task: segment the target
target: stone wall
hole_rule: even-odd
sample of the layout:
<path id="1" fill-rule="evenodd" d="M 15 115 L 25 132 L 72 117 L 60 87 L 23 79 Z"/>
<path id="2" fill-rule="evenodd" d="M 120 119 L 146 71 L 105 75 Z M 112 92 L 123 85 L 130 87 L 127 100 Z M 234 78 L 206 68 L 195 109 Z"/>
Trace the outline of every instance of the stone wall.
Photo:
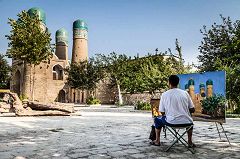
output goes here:
<path id="1" fill-rule="evenodd" d="M 97 90 L 96 88 L 95 93 L 96 98 L 100 99 L 101 103 L 104 104 L 115 104 L 118 100 L 118 92 L 116 87 L 114 87 L 109 79 L 104 79 L 102 82 L 101 80 L 97 86 Z M 151 99 L 159 99 L 161 94 L 161 92 L 157 92 L 153 95 L 147 92 L 141 93 L 129 94 L 131 93 L 124 93 L 124 92 L 122 93 L 123 103 L 125 105 L 135 105 L 138 101 L 150 102 Z"/>
<path id="2" fill-rule="evenodd" d="M 152 95 L 147 92 L 143 92 L 145 93 L 137 93 L 133 94 L 127 93 L 122 93 L 123 99 L 123 103 L 126 105 L 134 105 L 139 101 L 143 102 L 147 102 L 150 103 L 150 100 L 153 99 L 159 99 L 161 94 L 162 93 L 158 92 L 153 95 Z"/>
<path id="3" fill-rule="evenodd" d="M 96 88 L 95 93 L 96 98 L 100 99 L 101 103 L 104 104 L 114 104 L 116 102 L 116 98 L 117 90 L 115 87 L 111 87 L 111 81 L 108 79 L 104 79 L 102 82 L 101 80 L 97 86 L 97 90 Z"/>
<path id="4" fill-rule="evenodd" d="M 19 93 L 20 92 L 18 95 L 26 96 L 29 100 L 33 100 L 45 103 L 50 103 L 56 101 L 57 101 L 59 92 L 64 89 L 65 93 L 66 91 L 66 75 L 62 71 L 63 77 L 61 80 L 54 80 L 53 77 L 53 67 L 57 65 L 64 71 L 63 69 L 67 67 L 68 65 L 68 61 L 66 60 L 59 60 L 57 56 L 53 55 L 52 59 L 47 63 L 42 63 L 34 67 L 32 65 L 32 69 L 28 64 L 28 66 L 24 65 L 20 60 L 17 60 L 13 61 L 13 66 L 14 70 L 12 74 L 13 74 L 11 81 L 11 85 L 10 87 L 11 91 L 18 93 L 17 86 L 17 85 L 20 81 Z M 20 73 L 20 79 L 16 74 L 17 72 Z M 34 71 L 35 72 L 34 79 L 33 77 Z M 34 80 L 34 84 L 33 86 L 33 82 Z M 31 84 L 32 82 L 32 86 L 31 88 Z M 33 89 L 33 91 L 30 90 Z"/>
<path id="5" fill-rule="evenodd" d="M 52 60 L 51 61 L 48 68 L 46 69 L 48 70 L 46 74 L 46 76 L 47 80 L 45 84 L 46 86 L 46 93 L 48 100 L 48 102 L 58 101 L 58 96 L 60 91 L 63 90 L 65 93 L 65 98 L 67 98 L 66 91 L 67 93 L 66 78 L 67 78 L 63 71 L 63 74 L 62 72 L 63 78 L 64 79 L 57 80 L 53 80 L 53 67 L 57 65 L 59 65 L 63 69 L 67 67 L 68 66 L 68 62 L 65 60 L 59 60 L 56 58 Z"/>
<path id="6" fill-rule="evenodd" d="M 48 85 L 46 84 L 47 80 L 47 71 L 49 71 L 49 67 L 48 69 L 45 63 L 45 65 L 43 64 L 39 64 L 41 65 L 35 66 L 35 68 L 34 83 L 33 88 L 33 92 L 34 100 L 48 103 L 48 99 L 46 95 L 47 95 Z M 30 95 L 27 96 L 30 97 L 30 100 L 32 96 L 30 92 Z"/>

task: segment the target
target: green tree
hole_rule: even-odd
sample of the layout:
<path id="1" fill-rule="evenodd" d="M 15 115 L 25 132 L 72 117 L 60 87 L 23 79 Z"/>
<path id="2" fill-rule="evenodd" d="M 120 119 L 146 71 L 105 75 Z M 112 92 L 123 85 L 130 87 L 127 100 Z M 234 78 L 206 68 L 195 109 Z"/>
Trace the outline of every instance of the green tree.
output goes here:
<path id="1" fill-rule="evenodd" d="M 102 54 L 98 54 L 97 53 L 96 58 L 99 64 L 101 63 L 101 68 L 102 66 L 105 70 L 107 76 L 108 74 L 108 78 L 112 81 L 112 83 L 116 84 L 118 92 L 118 102 L 121 106 L 123 103 L 121 91 L 121 84 L 123 80 L 126 69 L 125 70 L 124 66 L 125 68 L 127 63 L 126 63 L 129 58 L 124 54 L 121 54 L 119 55 L 114 52 L 111 53 L 107 55 Z"/>
<path id="2" fill-rule="evenodd" d="M 124 77 L 122 83 L 122 87 L 124 91 L 132 93 L 142 92 L 147 91 L 151 94 L 153 95 L 155 91 L 159 90 L 164 89 L 167 87 L 167 80 L 169 75 L 173 73 L 172 67 L 170 65 L 169 61 L 164 59 L 164 55 L 162 54 L 150 55 L 150 54 L 146 56 L 141 58 L 135 57 L 135 59 L 133 59 L 127 62 L 126 67 L 127 68 L 124 72 Z"/>
<path id="3" fill-rule="evenodd" d="M 76 89 L 87 90 L 93 91 L 97 86 L 97 83 L 104 78 L 104 73 L 102 67 L 93 59 L 95 58 L 90 58 L 89 60 L 81 61 L 78 63 L 72 63 L 66 70 L 67 76 L 68 74 L 67 80 L 68 84 L 72 87 Z"/>
<path id="4" fill-rule="evenodd" d="M 180 46 L 178 39 L 176 39 L 175 44 L 176 48 L 175 49 L 177 52 L 177 57 L 179 62 L 178 66 L 179 64 L 179 73 L 185 73 L 187 69 L 187 68 L 184 67 L 184 62 L 182 54 L 182 46 Z"/>
<path id="5" fill-rule="evenodd" d="M 179 61 L 172 55 L 167 58 L 165 57 L 164 59 L 164 54 L 159 54 L 161 55 L 156 55 L 148 57 L 148 66 L 149 70 L 147 71 L 143 70 L 145 78 L 146 77 L 147 77 L 146 80 L 148 81 L 148 85 L 147 89 L 151 94 L 155 92 L 157 90 L 166 89 L 168 86 L 168 77 L 173 74 L 179 74 L 180 69 L 179 68 Z"/>
<path id="6" fill-rule="evenodd" d="M 11 71 L 10 67 L 7 62 L 7 61 L 4 57 L 4 55 L 0 54 L 0 89 L 9 89 L 10 85 L 10 71 Z"/>
<path id="7" fill-rule="evenodd" d="M 178 72 L 177 70 L 176 74 L 189 73 L 189 66 L 184 66 L 184 61 L 182 53 L 182 45 L 181 47 L 177 38 L 175 41 L 175 48 L 176 52 L 174 55 L 169 47 L 168 52 L 167 50 L 166 54 L 170 54 L 169 59 L 168 57 L 167 61 L 171 62 L 168 64 L 173 65 L 175 66 L 173 67 L 177 67 Z"/>
<path id="8" fill-rule="evenodd" d="M 240 22 L 238 21 L 234 22 L 233 23 L 229 17 L 227 18 L 221 16 L 222 22 L 222 24 L 218 24 L 214 23 L 209 30 L 205 25 L 200 31 L 203 35 L 203 39 L 200 46 L 199 45 L 200 54 L 198 57 L 199 61 L 202 63 L 200 67 L 201 71 L 213 71 L 218 69 L 218 63 L 216 63 L 216 61 L 221 60 L 221 64 L 226 66 L 235 65 L 239 63 L 240 61 L 239 46 L 240 46 L 239 42 L 240 36 Z"/>
<path id="9" fill-rule="evenodd" d="M 123 54 L 118 55 L 114 52 L 107 55 L 98 54 L 97 57 L 98 61 L 102 62 L 102 65 L 110 78 L 117 87 L 119 95 L 119 104 L 122 104 L 121 92 L 123 91 L 125 92 L 134 93 L 147 91 L 152 94 L 157 90 L 163 89 L 167 87 L 167 80 L 170 74 L 175 74 L 179 68 L 179 62 L 175 58 L 171 56 L 165 60 L 164 58 L 164 54 L 148 55 L 144 57 L 140 58 L 138 56 L 133 59 Z"/>
<path id="10" fill-rule="evenodd" d="M 240 106 L 239 90 L 240 88 L 240 78 L 239 74 L 240 62 L 240 21 L 233 22 L 230 18 L 226 18 L 220 15 L 222 20 L 222 24 L 213 24 L 209 30 L 205 25 L 201 31 L 203 38 L 200 47 L 199 45 L 200 54 L 198 58 L 201 63 L 200 70 L 205 71 L 226 70 L 226 84 L 227 86 L 226 93 L 229 105 L 232 108 L 236 106 Z"/>
<path id="11" fill-rule="evenodd" d="M 141 92 L 145 91 L 146 87 L 146 83 L 143 79 L 143 72 L 140 71 L 142 62 L 138 56 L 133 59 L 128 59 L 125 63 L 122 68 L 122 73 L 120 82 L 121 88 L 123 91 L 131 93 L 140 92 Z"/>
<path id="12" fill-rule="evenodd" d="M 9 48 L 7 52 L 8 57 L 19 60 L 23 61 L 25 70 L 24 72 L 26 73 L 28 66 L 31 68 L 31 75 L 32 73 L 32 65 L 34 69 L 35 70 L 35 66 L 40 64 L 41 62 L 45 62 L 51 58 L 53 49 L 51 46 L 50 41 L 51 41 L 50 34 L 46 28 L 40 26 L 43 26 L 41 21 L 37 15 L 31 16 L 25 11 L 23 11 L 16 16 L 18 16 L 18 20 L 10 19 L 9 17 L 9 23 L 12 29 L 9 35 L 6 35 L 7 39 L 11 42 L 8 43 Z M 31 85 L 31 90 L 34 86 L 34 79 L 35 71 L 33 73 L 33 79 L 30 78 L 30 82 L 33 81 Z M 34 101 L 34 95 L 32 90 L 32 98 Z"/>

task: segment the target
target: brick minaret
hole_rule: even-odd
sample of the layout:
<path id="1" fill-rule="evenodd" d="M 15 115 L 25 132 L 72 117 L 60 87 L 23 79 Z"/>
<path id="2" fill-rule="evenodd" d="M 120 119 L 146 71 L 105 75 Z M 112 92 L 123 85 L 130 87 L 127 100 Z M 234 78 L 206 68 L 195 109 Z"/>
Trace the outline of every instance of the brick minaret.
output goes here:
<path id="1" fill-rule="evenodd" d="M 62 28 L 58 30 L 57 30 L 55 35 L 56 39 L 56 51 L 55 53 L 58 58 L 62 60 L 68 60 L 68 35 L 67 31 L 63 28 Z"/>
<path id="2" fill-rule="evenodd" d="M 72 62 L 77 62 L 81 61 L 89 59 L 88 58 L 88 28 L 86 23 L 82 20 L 75 20 L 73 24 L 73 40 L 72 57 Z"/>
<path id="3" fill-rule="evenodd" d="M 194 104 L 195 104 L 195 96 L 194 85 L 195 83 L 193 79 L 190 79 L 188 82 L 189 89 L 189 93 L 191 97 Z"/>
<path id="4" fill-rule="evenodd" d="M 207 97 L 211 97 L 213 94 L 213 81 L 210 79 L 208 79 L 206 83 L 207 87 Z"/>

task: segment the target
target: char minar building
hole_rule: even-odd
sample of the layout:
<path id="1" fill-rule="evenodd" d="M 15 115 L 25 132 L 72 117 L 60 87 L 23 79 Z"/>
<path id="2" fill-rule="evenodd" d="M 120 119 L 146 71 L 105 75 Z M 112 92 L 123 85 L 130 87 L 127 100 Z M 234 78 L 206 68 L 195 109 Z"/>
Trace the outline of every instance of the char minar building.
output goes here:
<path id="1" fill-rule="evenodd" d="M 201 105 L 201 100 L 202 100 L 206 97 L 211 97 L 213 94 L 213 81 L 210 79 L 207 80 L 206 83 L 207 88 L 205 88 L 205 84 L 204 83 L 200 83 L 199 88 L 199 93 L 195 94 L 195 81 L 193 79 L 189 79 L 188 83 L 185 85 L 185 89 L 189 94 L 194 104 L 195 108 L 195 113 L 194 113 L 195 115 L 200 114 L 202 113 L 202 109 L 203 109 Z"/>
<path id="2" fill-rule="evenodd" d="M 72 89 L 68 86 L 66 81 L 67 77 L 64 72 L 64 69 L 69 66 L 70 66 L 70 62 L 68 58 L 68 42 L 69 36 L 67 31 L 63 27 L 62 29 L 57 30 L 55 35 L 56 47 L 55 52 L 51 60 L 46 63 L 42 63 L 36 66 L 34 71 L 30 66 L 23 63 L 23 61 L 17 59 L 13 59 L 12 64 L 14 70 L 12 74 L 11 86 L 10 87 L 11 91 L 16 92 L 19 96 L 26 97 L 30 100 L 35 100 L 41 102 L 47 103 L 54 102 L 64 102 L 85 103 L 87 96 L 87 91 L 77 90 Z M 88 28 L 86 23 L 82 20 L 76 20 L 73 24 L 73 35 L 72 58 L 72 62 L 77 62 L 88 59 Z M 42 29 L 47 29 L 46 24 L 46 17 L 45 13 L 42 9 L 38 8 L 32 8 L 28 10 L 28 14 L 31 15 L 37 14 L 42 23 L 41 25 Z M 35 71 L 34 79 L 32 78 Z"/>

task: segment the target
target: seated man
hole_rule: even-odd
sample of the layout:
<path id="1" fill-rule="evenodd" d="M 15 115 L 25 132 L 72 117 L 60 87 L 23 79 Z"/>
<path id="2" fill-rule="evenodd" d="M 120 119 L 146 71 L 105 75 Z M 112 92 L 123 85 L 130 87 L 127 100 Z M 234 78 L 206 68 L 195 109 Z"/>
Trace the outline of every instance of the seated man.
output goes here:
<path id="1" fill-rule="evenodd" d="M 150 143 L 153 145 L 159 146 L 160 144 L 160 136 L 161 128 L 166 125 L 172 126 L 181 125 L 189 125 L 193 124 L 193 120 L 190 113 L 192 113 L 195 111 L 194 106 L 189 94 L 185 91 L 178 88 L 177 87 L 179 83 L 179 77 L 176 75 L 171 75 L 169 78 L 169 82 L 170 90 L 167 91 L 162 94 L 159 107 L 159 111 L 161 112 L 162 116 L 156 117 L 154 123 L 155 121 L 155 126 L 156 138 L 157 139 Z M 194 147 L 196 146 L 192 143 L 192 133 L 193 129 L 191 129 L 187 132 L 188 134 L 188 144 Z"/>

